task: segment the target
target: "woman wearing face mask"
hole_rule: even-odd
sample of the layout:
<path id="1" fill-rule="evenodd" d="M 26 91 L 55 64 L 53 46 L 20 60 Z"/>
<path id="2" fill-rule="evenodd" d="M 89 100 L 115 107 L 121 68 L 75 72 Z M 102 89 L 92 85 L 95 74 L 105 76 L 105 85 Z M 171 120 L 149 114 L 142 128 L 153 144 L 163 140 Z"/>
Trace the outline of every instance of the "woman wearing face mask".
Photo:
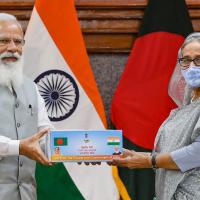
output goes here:
<path id="1" fill-rule="evenodd" d="M 187 37 L 179 51 L 177 64 L 170 82 L 169 91 L 174 100 L 179 106 L 177 109 L 172 110 L 168 118 L 163 123 L 159 129 L 155 140 L 153 153 L 152 154 L 136 152 L 128 150 L 124 150 L 122 158 L 114 158 L 112 164 L 124 167 L 135 168 L 151 168 L 155 169 L 156 175 L 156 200 L 200 200 L 200 33 L 193 33 Z"/>

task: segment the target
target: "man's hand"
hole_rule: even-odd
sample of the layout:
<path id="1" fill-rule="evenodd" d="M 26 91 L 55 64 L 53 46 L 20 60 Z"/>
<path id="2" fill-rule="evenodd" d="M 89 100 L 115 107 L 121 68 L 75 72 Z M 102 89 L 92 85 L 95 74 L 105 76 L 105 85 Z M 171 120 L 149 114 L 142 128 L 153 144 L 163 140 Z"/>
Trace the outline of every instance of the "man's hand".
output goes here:
<path id="1" fill-rule="evenodd" d="M 48 161 L 47 157 L 46 157 L 41 149 L 39 144 L 39 140 L 46 134 L 48 133 L 50 129 L 48 128 L 49 129 L 44 129 L 42 130 L 30 137 L 20 140 L 19 150 L 19 154 L 22 155 L 23 155 L 44 165 L 52 166 L 52 163 Z"/>

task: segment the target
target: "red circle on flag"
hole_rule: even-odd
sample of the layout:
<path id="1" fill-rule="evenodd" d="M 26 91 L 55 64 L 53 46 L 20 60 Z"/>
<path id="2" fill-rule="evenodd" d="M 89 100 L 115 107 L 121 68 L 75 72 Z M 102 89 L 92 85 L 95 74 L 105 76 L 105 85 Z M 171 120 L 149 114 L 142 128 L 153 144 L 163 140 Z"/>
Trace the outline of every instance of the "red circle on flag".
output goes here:
<path id="1" fill-rule="evenodd" d="M 62 139 L 58 139 L 57 142 L 57 144 L 62 145 L 63 144 L 63 140 Z"/>

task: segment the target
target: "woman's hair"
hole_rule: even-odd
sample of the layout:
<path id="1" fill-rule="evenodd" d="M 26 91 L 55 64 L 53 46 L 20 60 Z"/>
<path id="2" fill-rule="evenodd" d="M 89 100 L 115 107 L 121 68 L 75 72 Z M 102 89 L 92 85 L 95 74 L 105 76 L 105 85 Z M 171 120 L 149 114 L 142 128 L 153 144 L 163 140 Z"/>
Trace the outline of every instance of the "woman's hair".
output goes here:
<path id="1" fill-rule="evenodd" d="M 187 36 L 178 52 L 178 57 L 177 61 L 176 66 L 172 75 L 169 83 L 168 92 L 169 96 L 173 99 L 175 103 L 179 106 L 185 105 L 190 103 L 191 101 L 192 89 L 193 88 L 186 84 L 186 83 L 182 75 L 180 65 L 178 61 L 178 59 L 182 57 L 182 52 L 186 45 L 187 45 L 192 42 L 196 42 L 200 43 L 200 32 L 196 32 L 192 33 Z"/>
<path id="2" fill-rule="evenodd" d="M 195 41 L 199 43 L 200 45 L 200 32 L 196 32 L 189 34 L 186 38 L 181 47 L 178 54 L 178 58 L 180 58 L 182 55 L 182 51 L 184 48 L 184 47 L 190 43 Z"/>

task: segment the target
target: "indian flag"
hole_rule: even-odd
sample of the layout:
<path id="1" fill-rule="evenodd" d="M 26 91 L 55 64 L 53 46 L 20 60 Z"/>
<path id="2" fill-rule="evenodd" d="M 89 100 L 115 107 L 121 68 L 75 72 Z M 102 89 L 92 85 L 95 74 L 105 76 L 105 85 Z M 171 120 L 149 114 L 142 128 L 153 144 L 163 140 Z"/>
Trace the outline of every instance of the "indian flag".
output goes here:
<path id="1" fill-rule="evenodd" d="M 104 129 L 106 125 L 104 110 L 102 103 L 89 62 L 79 24 L 73 0 L 36 0 L 29 25 L 25 36 L 26 44 L 24 49 L 25 65 L 25 73 L 37 83 L 40 94 L 44 98 L 49 117 L 56 129 Z M 105 163 L 97 166 L 91 166 L 79 165 L 76 163 L 59 163 L 52 167 L 48 167 L 37 165 L 36 176 L 38 192 L 38 200 L 65 200 L 80 200 L 84 199 L 89 200 L 119 200 L 119 195 L 114 177 L 117 178 L 116 173 L 113 175 L 112 168 Z M 113 170 L 116 171 L 115 167 Z"/>
<path id="2" fill-rule="evenodd" d="M 119 145 L 120 143 L 120 138 L 118 137 L 108 137 L 107 142 L 108 145 Z"/>

